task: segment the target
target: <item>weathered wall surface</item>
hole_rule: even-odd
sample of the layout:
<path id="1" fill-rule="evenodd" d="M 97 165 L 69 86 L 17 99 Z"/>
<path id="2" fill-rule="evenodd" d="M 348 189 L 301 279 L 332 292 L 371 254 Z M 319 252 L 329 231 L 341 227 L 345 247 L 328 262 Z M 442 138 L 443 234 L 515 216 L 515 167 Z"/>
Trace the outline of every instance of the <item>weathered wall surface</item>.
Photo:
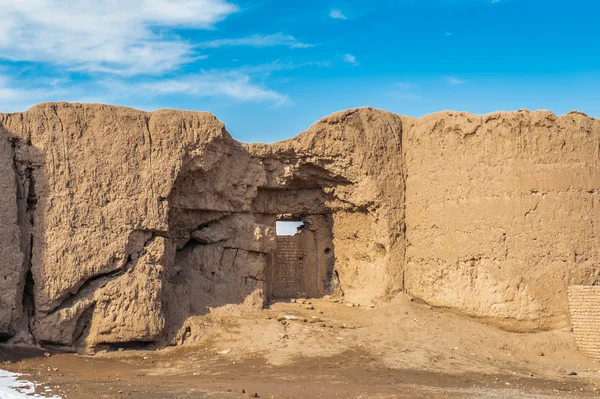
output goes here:
<path id="1" fill-rule="evenodd" d="M 0 339 L 14 335 L 17 330 L 22 310 L 22 300 L 25 276 L 23 269 L 24 256 L 22 251 L 18 216 L 17 193 L 14 157 L 14 151 L 5 133 L 0 128 Z"/>
<path id="2" fill-rule="evenodd" d="M 407 243 L 405 281 L 407 291 L 433 305 L 454 308 L 473 316 L 487 318 L 506 327 L 518 329 L 562 327 L 568 325 L 567 286 L 575 284 L 591 285 L 600 271 L 600 178 L 599 153 L 600 125 L 598 121 L 577 113 L 558 117 L 551 113 L 521 111 L 477 116 L 461 113 L 441 113 L 406 122 L 404 140 L 406 176 L 406 221 Z"/>
<path id="3" fill-rule="evenodd" d="M 333 243 L 335 247 L 335 279 L 339 279 L 339 289 L 349 301 L 367 304 L 374 298 L 395 293 L 401 290 L 405 243 L 404 236 L 404 186 L 402 144 L 402 122 L 400 117 L 391 113 L 365 108 L 336 113 L 314 124 L 311 128 L 292 139 L 270 145 L 248 145 L 249 152 L 263 161 L 272 171 L 268 180 L 275 187 L 282 186 L 303 188 L 295 198 L 302 198 L 302 201 L 287 200 L 286 204 L 301 205 L 296 212 L 294 206 L 280 209 L 276 213 L 333 214 Z M 284 203 L 276 197 L 285 197 L 285 191 L 279 190 L 260 203 Z M 323 194 L 315 195 L 313 189 L 317 189 Z"/>
<path id="4" fill-rule="evenodd" d="M 265 298 L 266 270 L 276 248 L 274 227 L 275 215 L 310 216 L 315 224 L 326 223 L 316 242 L 331 242 L 335 260 L 319 256 L 319 292 L 335 292 L 350 301 L 365 303 L 403 290 L 435 306 L 445 306 L 519 330 L 568 326 L 567 285 L 593 283 L 598 278 L 599 154 L 600 122 L 577 113 L 559 117 L 547 112 L 500 113 L 483 116 L 443 112 L 416 120 L 368 108 L 345 111 L 327 117 L 293 139 L 270 145 L 237 143 L 214 116 L 204 113 L 164 110 L 148 113 L 115 106 L 63 104 L 41 104 L 26 112 L 0 116 L 0 340 L 77 348 L 129 343 L 159 345 L 184 342 L 194 331 L 188 319 L 208 313 L 216 307 L 260 308 Z"/>

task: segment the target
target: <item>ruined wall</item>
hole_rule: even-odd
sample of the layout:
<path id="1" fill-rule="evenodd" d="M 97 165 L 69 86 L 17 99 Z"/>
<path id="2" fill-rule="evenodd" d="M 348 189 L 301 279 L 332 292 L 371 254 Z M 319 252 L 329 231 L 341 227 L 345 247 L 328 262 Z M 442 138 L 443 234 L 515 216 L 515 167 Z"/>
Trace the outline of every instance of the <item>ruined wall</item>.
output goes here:
<path id="1" fill-rule="evenodd" d="M 335 248 L 335 270 L 331 272 L 337 290 L 350 301 L 367 304 L 375 298 L 401 292 L 405 243 L 404 236 L 404 179 L 402 145 L 402 122 L 400 117 L 391 113 L 365 108 L 336 113 L 314 124 L 311 128 L 292 139 L 270 145 L 247 145 L 249 152 L 262 160 L 270 173 L 267 178 L 270 187 L 302 188 L 294 198 L 288 191 L 277 190 L 261 193 L 257 196 L 261 210 L 270 207 L 262 204 L 299 204 L 298 210 L 279 209 L 274 213 L 322 214 L 332 214 L 333 244 Z"/>
<path id="2" fill-rule="evenodd" d="M 567 286 L 575 284 L 591 285 L 600 271 L 600 175 L 599 156 L 600 122 L 575 112 L 559 118 L 550 112 L 520 111 L 516 113 L 496 113 L 483 116 L 448 112 L 405 121 L 404 142 L 406 177 L 406 235 L 407 243 L 405 281 L 407 291 L 433 305 L 454 308 L 473 316 L 485 318 L 511 329 L 550 328 L 568 326 Z"/>
<path id="3" fill-rule="evenodd" d="M 375 298 L 388 297 L 404 290 L 432 305 L 443 306 L 517 330 L 568 326 L 567 285 L 589 285 L 598 279 L 599 153 L 600 122 L 577 113 L 559 117 L 547 112 L 500 113 L 483 116 L 447 112 L 414 119 L 368 108 L 344 111 L 327 117 L 293 139 L 270 145 L 237 143 L 211 114 L 168 110 L 147 113 L 121 107 L 59 103 L 39 105 L 24 113 L 0 115 L 0 340 L 69 348 L 95 348 L 121 344 L 158 345 L 183 343 L 191 333 L 190 319 L 223 307 L 258 308 L 264 304 L 269 276 L 266 272 L 276 247 L 273 218 L 278 214 L 309 215 L 315 226 L 325 223 L 328 228 L 314 230 L 316 242 L 331 244 L 330 256 L 320 247 L 315 256 L 320 269 L 318 293 L 332 292 L 353 302 L 368 303 Z"/>
<path id="4" fill-rule="evenodd" d="M 0 340 L 16 334 L 22 311 L 22 300 L 25 280 L 24 265 L 24 257 L 21 246 L 17 201 L 17 191 L 14 158 L 14 151 L 4 132 L 0 128 Z"/>

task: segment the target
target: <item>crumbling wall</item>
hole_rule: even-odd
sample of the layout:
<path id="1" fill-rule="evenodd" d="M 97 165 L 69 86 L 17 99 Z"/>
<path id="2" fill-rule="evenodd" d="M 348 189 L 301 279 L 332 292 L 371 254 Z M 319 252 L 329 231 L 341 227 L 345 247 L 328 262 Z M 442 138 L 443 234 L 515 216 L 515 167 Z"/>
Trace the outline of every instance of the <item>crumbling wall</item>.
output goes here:
<path id="1" fill-rule="evenodd" d="M 18 329 L 22 311 L 22 300 L 25 280 L 24 269 L 24 256 L 21 245 L 17 200 L 17 190 L 14 160 L 14 151 L 3 129 L 0 126 L 0 341 L 4 341 L 16 334 Z"/>
<path id="2" fill-rule="evenodd" d="M 599 160 L 600 122 L 575 112 L 559 118 L 548 112 L 499 113 L 481 116 L 449 112 L 413 119 L 367 108 L 350 110 L 330 115 L 293 139 L 270 145 L 237 143 L 214 116 L 204 113 L 164 110 L 148 113 L 115 106 L 62 104 L 41 104 L 24 113 L 0 115 L 0 339 L 73 349 L 127 344 L 158 345 L 183 343 L 192 333 L 190 318 L 202 316 L 216 307 L 257 308 L 264 303 L 275 246 L 274 217 L 283 213 L 304 217 L 317 245 L 314 262 L 318 263 L 317 293 L 336 293 L 353 302 L 366 303 L 404 290 L 432 305 L 448 307 L 510 328 L 526 330 L 567 326 L 567 285 L 590 284 L 598 279 Z"/>
<path id="3" fill-rule="evenodd" d="M 269 190 L 260 191 L 257 197 L 255 209 L 298 214 L 327 214 L 332 216 L 333 243 L 335 247 L 335 270 L 328 271 L 338 293 L 343 293 L 349 301 L 367 304 L 375 298 L 396 293 L 401 290 L 405 243 L 404 236 L 404 180 L 402 146 L 402 122 L 399 116 L 386 112 L 365 108 L 339 112 L 321 120 L 295 138 L 271 145 L 247 145 L 250 154 L 261 159 L 268 172 L 267 179 Z M 270 204 L 284 205 L 278 209 L 270 209 Z M 282 188 L 298 189 L 293 195 Z M 301 205 L 291 210 L 286 205 Z"/>
<path id="4" fill-rule="evenodd" d="M 560 118 L 549 112 L 520 111 L 516 113 L 496 113 L 483 116 L 448 112 L 405 121 L 404 147 L 406 174 L 406 237 L 407 241 L 405 283 L 409 293 L 433 305 L 447 307 L 517 330 L 557 328 L 568 325 L 567 286 L 575 284 L 591 285 L 599 271 L 600 247 L 600 177 L 599 156 L 600 124 L 596 120 L 574 112 Z"/>

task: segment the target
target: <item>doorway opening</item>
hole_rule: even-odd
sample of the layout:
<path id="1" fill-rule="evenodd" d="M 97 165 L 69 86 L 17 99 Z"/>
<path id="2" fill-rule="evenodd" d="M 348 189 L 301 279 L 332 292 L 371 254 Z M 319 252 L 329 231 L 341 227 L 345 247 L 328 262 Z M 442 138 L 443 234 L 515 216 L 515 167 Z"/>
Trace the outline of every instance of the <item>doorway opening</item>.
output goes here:
<path id="1" fill-rule="evenodd" d="M 269 287 L 269 297 L 279 299 L 302 297 L 321 297 L 328 293 L 330 279 L 334 264 L 334 260 L 331 224 L 329 215 L 276 215 L 276 249 L 272 255 L 267 274 L 267 280 Z"/>

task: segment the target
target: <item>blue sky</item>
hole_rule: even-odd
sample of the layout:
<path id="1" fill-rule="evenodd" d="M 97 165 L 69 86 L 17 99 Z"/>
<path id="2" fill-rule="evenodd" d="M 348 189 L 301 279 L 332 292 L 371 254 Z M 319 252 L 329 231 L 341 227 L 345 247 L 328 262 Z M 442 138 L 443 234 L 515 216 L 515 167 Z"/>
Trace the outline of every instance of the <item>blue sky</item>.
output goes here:
<path id="1" fill-rule="evenodd" d="M 548 109 L 560 114 L 576 109 L 600 118 L 600 2 L 593 0 L 374 0 L 370 2 L 347 0 L 0 0 L 0 112 L 22 111 L 41 101 L 67 101 L 111 103 L 149 110 L 169 108 L 209 111 L 225 122 L 228 129 L 238 140 L 271 142 L 291 137 L 330 113 L 351 107 L 371 106 L 414 117 L 446 109 L 484 113 L 497 110 Z"/>

